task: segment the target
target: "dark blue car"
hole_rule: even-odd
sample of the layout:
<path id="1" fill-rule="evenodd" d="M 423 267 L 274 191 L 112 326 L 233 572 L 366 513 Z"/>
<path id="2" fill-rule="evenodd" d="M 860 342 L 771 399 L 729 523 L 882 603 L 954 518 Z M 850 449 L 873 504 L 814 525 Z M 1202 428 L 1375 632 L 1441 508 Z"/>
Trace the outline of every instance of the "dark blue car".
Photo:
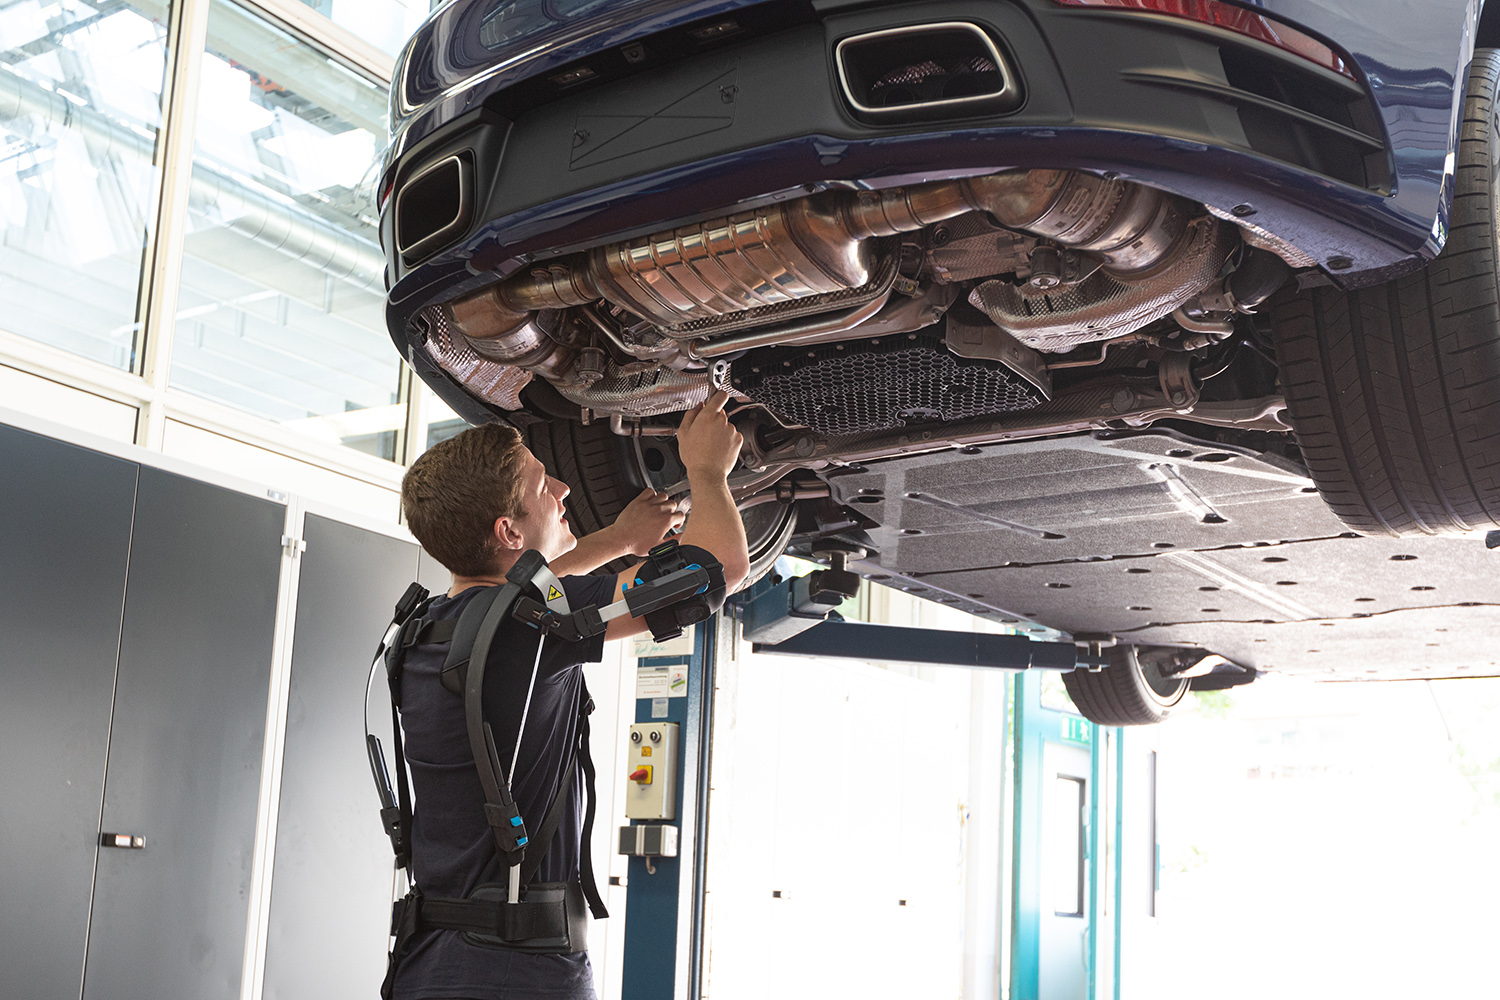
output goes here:
<path id="1" fill-rule="evenodd" d="M 678 413 L 723 388 L 747 443 L 735 484 L 758 567 L 786 550 L 850 554 L 861 569 L 982 614 L 1000 610 L 1078 634 L 1161 624 L 1028 610 L 995 568 L 1058 565 L 1327 535 L 1451 535 L 1500 524 L 1500 319 L 1496 274 L 1497 90 L 1500 13 L 1463 0 L 1338 4 L 1328 0 L 941 0 L 901 3 L 840 0 L 450 0 L 414 37 L 397 65 L 381 200 L 391 338 L 428 385 L 466 419 L 512 421 L 551 471 L 570 482 L 573 523 L 585 532 L 608 522 L 643 483 L 669 488 L 681 478 L 670 436 Z M 1185 691 L 1193 657 L 1129 654 L 1126 708 L 1097 704 L 1070 678 L 1076 701 L 1101 722 L 1157 716 Z"/>

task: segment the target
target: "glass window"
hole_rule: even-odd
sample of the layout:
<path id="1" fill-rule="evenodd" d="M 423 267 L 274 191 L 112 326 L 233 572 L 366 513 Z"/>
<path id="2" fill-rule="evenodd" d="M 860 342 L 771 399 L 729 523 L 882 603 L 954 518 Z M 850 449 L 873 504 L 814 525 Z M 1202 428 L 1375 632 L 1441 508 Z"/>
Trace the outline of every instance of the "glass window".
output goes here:
<path id="1" fill-rule="evenodd" d="M 314 49 L 231 3 L 215 0 L 210 11 L 208 49 L 203 63 L 182 281 L 172 357 L 171 385 L 275 421 L 308 435 L 392 460 L 405 409 L 398 403 L 399 359 L 383 327 L 383 256 L 379 247 L 373 187 L 386 128 L 384 88 L 356 75 Z"/>
<path id="2" fill-rule="evenodd" d="M 470 426 L 465 420 L 457 415 L 445 402 L 423 384 L 421 391 L 427 396 L 426 403 L 428 419 L 427 437 L 423 451 L 444 440 L 451 438 Z"/>
<path id="3" fill-rule="evenodd" d="M 1056 916 L 1084 916 L 1084 861 L 1086 788 L 1083 779 L 1055 774 L 1045 805 L 1043 847 L 1047 896 Z"/>
<path id="4" fill-rule="evenodd" d="M 120 368 L 132 367 L 142 260 L 149 220 L 166 51 L 167 0 L 18 0 L 0 6 L 0 219 L 4 226 L 0 249 L 0 328 Z"/>
<path id="5" fill-rule="evenodd" d="M 318 11 L 363 40 L 392 55 L 398 55 L 405 43 L 428 15 L 430 6 L 435 8 L 437 3 L 429 4 L 428 0 L 301 0 L 304 4 Z"/>
<path id="6" fill-rule="evenodd" d="M 1002 873 L 1009 868 L 1003 846 L 1006 675 L 922 665 L 918 676 L 860 661 L 807 659 L 764 654 L 742 642 L 716 663 L 706 867 L 711 907 L 705 919 L 705 965 L 712 971 L 709 992 L 716 1000 L 825 996 L 996 999 Z"/>

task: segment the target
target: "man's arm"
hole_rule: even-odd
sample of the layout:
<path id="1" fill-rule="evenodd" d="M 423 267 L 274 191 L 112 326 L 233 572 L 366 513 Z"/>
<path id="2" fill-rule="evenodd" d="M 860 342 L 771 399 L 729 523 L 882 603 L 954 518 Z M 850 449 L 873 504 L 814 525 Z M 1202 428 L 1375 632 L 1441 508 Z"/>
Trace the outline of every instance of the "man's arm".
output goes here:
<path id="1" fill-rule="evenodd" d="M 685 413 L 677 433 L 679 456 L 686 470 L 693 503 L 680 539 L 683 545 L 695 545 L 707 550 L 722 564 L 727 592 L 733 593 L 749 573 L 748 549 L 743 524 L 727 484 L 727 477 L 738 457 L 743 438 L 729 422 L 724 410 L 727 394 L 716 391 L 705 403 Z M 621 638 L 645 631 L 647 623 L 642 619 L 623 617 L 609 622 L 606 638 Z M 637 567 L 632 567 L 617 576 L 614 594 L 619 599 L 623 587 L 633 582 Z"/>
<path id="2" fill-rule="evenodd" d="M 551 562 L 552 571 L 559 576 L 588 574 L 608 562 L 627 556 L 643 557 L 672 530 L 682 525 L 683 517 L 670 497 L 648 488 L 635 498 L 620 514 L 613 524 L 581 538 L 573 549 Z"/>

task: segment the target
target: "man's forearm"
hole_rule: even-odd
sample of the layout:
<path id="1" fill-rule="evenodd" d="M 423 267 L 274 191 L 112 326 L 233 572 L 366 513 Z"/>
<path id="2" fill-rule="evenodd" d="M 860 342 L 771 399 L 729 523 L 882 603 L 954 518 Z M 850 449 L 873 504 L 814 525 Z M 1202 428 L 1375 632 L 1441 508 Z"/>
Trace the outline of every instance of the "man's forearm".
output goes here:
<path id="1" fill-rule="evenodd" d="M 732 591 L 749 573 L 747 545 L 743 524 L 726 482 L 721 475 L 695 475 L 689 471 L 692 501 L 691 510 L 682 532 L 682 542 L 707 549 L 723 564 L 725 578 Z"/>
<path id="2" fill-rule="evenodd" d="M 574 548 L 551 562 L 551 569 L 558 576 L 588 574 L 606 563 L 630 554 L 628 547 L 618 537 L 610 526 L 580 538 Z"/>

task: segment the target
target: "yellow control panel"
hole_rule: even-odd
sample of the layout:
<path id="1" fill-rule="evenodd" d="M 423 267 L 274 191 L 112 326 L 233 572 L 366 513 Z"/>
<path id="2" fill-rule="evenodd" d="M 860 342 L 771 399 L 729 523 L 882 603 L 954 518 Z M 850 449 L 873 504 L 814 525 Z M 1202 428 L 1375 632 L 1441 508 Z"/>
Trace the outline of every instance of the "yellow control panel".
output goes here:
<path id="1" fill-rule="evenodd" d="M 626 763 L 625 814 L 629 819 L 648 820 L 674 820 L 677 788 L 679 723 L 654 722 L 633 724 L 630 728 Z"/>

